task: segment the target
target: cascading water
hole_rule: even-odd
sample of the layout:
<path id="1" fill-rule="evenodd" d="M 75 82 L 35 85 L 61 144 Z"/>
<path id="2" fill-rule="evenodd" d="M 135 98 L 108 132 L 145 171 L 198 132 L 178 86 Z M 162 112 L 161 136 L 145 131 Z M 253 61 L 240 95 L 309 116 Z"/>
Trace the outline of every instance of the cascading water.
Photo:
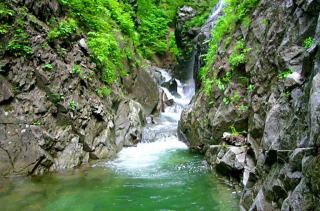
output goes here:
<path id="1" fill-rule="evenodd" d="M 13 181 L 9 179 L 0 185 L 6 184 L 4 188 L 0 189 L 0 202 L 2 210 L 52 210 L 56 211 L 63 210 L 128 210 L 132 211 L 149 210 L 238 210 L 238 200 L 233 191 L 209 171 L 201 156 L 189 152 L 186 145 L 177 139 L 177 125 L 183 108 L 188 105 L 195 91 L 195 86 L 193 78 L 193 60 L 191 60 L 190 69 L 186 70 L 187 80 L 181 82 L 177 79 L 172 79 L 166 70 L 159 69 L 164 81 L 175 80 L 177 84 L 176 94 L 171 92 L 168 88 L 161 87 L 168 99 L 172 99 L 174 104 L 165 108 L 161 113 L 145 126 L 143 134 L 143 141 L 135 147 L 125 148 L 120 152 L 115 160 L 96 164 L 93 168 L 75 172 L 68 172 L 37 178 L 32 178 Z"/>

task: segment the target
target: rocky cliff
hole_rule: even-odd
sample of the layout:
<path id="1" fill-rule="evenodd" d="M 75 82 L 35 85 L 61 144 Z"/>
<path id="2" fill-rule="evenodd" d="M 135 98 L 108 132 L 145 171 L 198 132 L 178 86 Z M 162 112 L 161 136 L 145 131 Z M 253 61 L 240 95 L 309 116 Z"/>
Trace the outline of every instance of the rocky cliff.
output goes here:
<path id="1" fill-rule="evenodd" d="M 241 206 L 243 210 L 314 210 L 319 207 L 319 176 L 320 106 L 320 15 L 320 0 L 286 0 L 280 1 L 262 0 L 242 19 L 235 22 L 232 31 L 224 34 L 223 38 L 219 41 L 215 51 L 214 62 L 208 66 L 209 72 L 202 80 L 201 89 L 193 99 L 189 107 L 184 110 L 179 126 L 179 136 L 192 150 L 206 154 L 207 160 L 218 172 L 239 182 L 243 189 L 241 196 Z M 231 6 L 235 2 L 246 2 L 244 1 L 232 1 Z M 202 41 L 199 46 L 203 45 Z"/>
<path id="2" fill-rule="evenodd" d="M 107 86 L 102 82 L 99 68 L 90 56 L 85 33 L 75 33 L 65 39 L 51 42 L 48 34 L 51 29 L 50 20 L 65 20 L 68 16 L 56 0 L 51 1 L 15 0 L 0 4 L 0 20 L 1 24 L 0 37 L 1 50 L 0 55 L 0 175 L 14 175 L 42 174 L 49 171 L 55 171 L 68 168 L 72 168 L 96 159 L 110 159 L 124 146 L 134 145 L 140 140 L 142 128 L 146 115 L 150 114 L 157 105 L 159 96 L 156 82 L 148 73 L 146 64 L 144 69 L 136 66 L 128 65 L 128 60 L 123 60 L 126 70 L 129 74 L 121 76 L 119 83 Z M 66 27 L 62 29 L 67 33 L 70 28 Z"/>

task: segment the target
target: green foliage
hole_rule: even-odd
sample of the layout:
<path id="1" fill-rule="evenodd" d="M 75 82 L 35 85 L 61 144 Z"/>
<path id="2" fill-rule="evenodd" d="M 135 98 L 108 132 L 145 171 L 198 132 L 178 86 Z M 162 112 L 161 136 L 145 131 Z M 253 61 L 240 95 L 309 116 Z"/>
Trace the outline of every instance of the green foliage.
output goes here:
<path id="1" fill-rule="evenodd" d="M 49 100 L 54 104 L 58 104 L 59 102 L 65 98 L 64 95 L 64 94 L 59 93 L 59 88 L 61 87 L 57 86 L 53 88 L 52 88 L 48 96 Z"/>
<path id="2" fill-rule="evenodd" d="M 253 92 L 253 91 L 255 87 L 253 84 L 249 84 L 247 88 L 248 93 L 249 92 Z"/>
<path id="3" fill-rule="evenodd" d="M 249 108 L 249 106 L 243 105 L 242 105 L 238 108 L 242 111 L 247 111 Z"/>
<path id="4" fill-rule="evenodd" d="M 265 18 L 263 20 L 262 18 L 262 23 L 265 25 L 269 25 L 270 24 L 270 20 Z"/>
<path id="5" fill-rule="evenodd" d="M 34 121 L 36 122 L 31 123 L 36 126 L 40 126 L 41 124 L 41 122 L 39 121 Z"/>
<path id="6" fill-rule="evenodd" d="M 224 16 L 219 18 L 212 32 L 211 40 L 210 40 L 208 52 L 206 56 L 205 62 L 205 66 L 201 69 L 200 74 L 200 78 L 203 80 L 209 77 L 212 77 L 213 70 L 212 67 L 216 60 L 217 56 L 217 51 L 220 43 L 224 36 L 230 33 L 234 30 L 236 25 L 244 19 L 257 4 L 258 4 L 259 0 L 229 0 L 229 5 L 224 11 Z M 229 61 L 232 65 L 236 65 L 241 63 L 245 61 L 244 51 L 241 54 L 233 55 Z M 211 84 L 207 84 L 203 83 L 204 89 L 208 89 L 206 86 Z M 239 46 L 242 47 L 241 43 L 238 43 Z"/>
<path id="7" fill-rule="evenodd" d="M 77 109 L 78 105 L 75 101 L 70 101 L 69 104 L 70 109 L 73 111 L 75 111 Z"/>
<path id="8" fill-rule="evenodd" d="M 235 136 L 240 134 L 236 129 L 234 125 L 232 125 L 231 127 L 230 125 L 231 134 Z"/>
<path id="9" fill-rule="evenodd" d="M 97 33 L 91 32 L 87 35 L 89 35 L 88 45 L 91 49 L 93 58 L 101 69 L 103 69 L 102 77 L 102 81 L 103 81 L 107 84 L 111 84 L 118 80 L 118 76 L 122 75 L 126 75 L 123 64 L 124 54 L 119 46 L 119 45 L 114 36 L 106 33 Z"/>
<path id="10" fill-rule="evenodd" d="M 158 7 L 153 3 L 148 2 L 148 4 L 146 0 L 139 0 L 140 5 L 144 7 L 148 5 L 149 8 L 141 8 L 138 12 L 138 16 L 141 22 L 138 28 L 138 32 L 140 36 L 140 44 L 141 50 L 145 58 L 150 58 L 154 53 L 163 54 L 167 51 L 167 44 L 166 39 L 169 32 L 168 23 L 169 25 L 170 20 L 166 13 Z"/>
<path id="11" fill-rule="evenodd" d="M 68 8 L 70 13 L 77 21 L 83 30 L 87 32 L 88 38 L 88 46 L 90 50 L 90 55 L 97 65 L 98 69 L 101 70 L 101 79 L 108 85 L 119 82 L 119 77 L 127 74 L 123 64 L 126 58 L 131 59 L 130 65 L 135 62 L 132 55 L 135 55 L 134 48 L 126 48 L 120 47 L 120 43 L 126 46 L 133 44 L 137 46 L 138 44 L 138 38 L 134 29 L 134 25 L 132 17 L 133 10 L 130 5 L 118 0 L 60 0 L 60 2 Z M 119 28 L 123 34 L 120 33 Z"/>
<path id="12" fill-rule="evenodd" d="M 8 33 L 11 27 L 9 24 L 4 24 L 0 25 L 0 35 Z"/>
<path id="13" fill-rule="evenodd" d="M 205 83 L 204 90 L 205 94 L 208 96 L 210 96 L 212 91 L 214 82 L 215 82 L 214 79 L 212 79 L 208 78 L 204 80 L 204 85 Z"/>
<path id="14" fill-rule="evenodd" d="M 47 65 L 43 65 L 42 68 L 44 70 L 52 70 L 53 69 L 53 65 L 51 64 L 45 64 Z"/>
<path id="15" fill-rule="evenodd" d="M 238 131 L 237 130 L 233 124 L 232 126 L 230 126 L 231 133 L 234 137 L 235 136 L 242 134 L 247 134 L 247 131 L 240 131 L 242 132 Z"/>
<path id="16" fill-rule="evenodd" d="M 96 89 L 96 92 L 100 98 L 104 98 L 110 96 L 111 92 L 111 90 L 106 87 L 101 88 L 103 89 Z"/>
<path id="17" fill-rule="evenodd" d="M 290 97 L 291 96 L 291 92 L 289 91 L 288 91 L 281 93 L 281 95 L 279 96 L 284 97 Z"/>
<path id="18" fill-rule="evenodd" d="M 83 69 L 82 71 L 79 65 L 74 65 L 73 69 L 70 71 L 70 74 L 81 74 L 85 72 Z"/>
<path id="19" fill-rule="evenodd" d="M 218 0 L 207 0 L 205 1 L 203 0 L 199 2 L 193 1 L 189 1 L 185 3 L 187 6 L 191 6 L 197 10 L 197 15 L 191 19 L 192 20 L 186 22 L 186 26 L 187 30 L 193 28 L 195 28 L 203 26 L 208 18 L 210 14 L 211 10 L 218 2 Z"/>
<path id="20" fill-rule="evenodd" d="M 229 62 L 232 70 L 239 66 L 241 64 L 245 64 L 247 61 L 247 56 L 248 52 L 252 49 L 249 48 L 245 48 L 245 45 L 244 41 L 238 41 L 235 45 L 234 49 L 229 58 Z"/>
<path id="21" fill-rule="evenodd" d="M 308 48 L 312 47 L 312 46 L 314 43 L 314 38 L 310 37 L 309 37 L 305 39 L 303 44 L 304 48 L 308 49 Z"/>
<path id="22" fill-rule="evenodd" d="M 217 84 L 219 89 L 221 90 L 225 90 L 226 88 L 225 84 L 221 81 L 222 80 L 217 79 Z"/>
<path id="23" fill-rule="evenodd" d="M 225 48 L 228 48 L 232 40 L 232 37 L 231 36 L 227 37 L 225 40 L 224 38 L 224 42 Z"/>
<path id="24" fill-rule="evenodd" d="M 29 45 L 29 40 L 28 42 L 29 37 L 22 27 L 21 29 L 19 25 L 18 28 L 14 31 L 13 38 L 14 39 L 10 40 L 6 48 L 6 50 L 15 56 L 27 56 L 32 54 L 33 52 L 32 48 Z"/>
<path id="25" fill-rule="evenodd" d="M 119 25 L 122 32 L 132 37 L 135 36 L 134 23 L 131 16 L 130 12 L 132 11 L 130 4 L 122 4 L 117 1 L 119 0 L 109 0 L 107 1 L 106 2 L 107 8 L 109 9 L 111 16 Z M 127 8 L 127 10 L 124 9 Z"/>
<path id="26" fill-rule="evenodd" d="M 243 26 L 248 27 L 250 26 L 251 21 L 250 17 L 247 17 L 243 18 L 242 22 Z"/>
<path id="27" fill-rule="evenodd" d="M 40 44 L 41 48 L 45 48 L 48 47 L 48 43 L 46 42 L 44 42 Z"/>
<path id="28" fill-rule="evenodd" d="M 75 19 L 69 18 L 59 23 L 57 27 L 53 28 L 48 34 L 48 39 L 52 41 L 58 39 L 65 40 L 67 41 L 71 39 L 73 34 L 76 34 L 78 29 Z"/>
<path id="29" fill-rule="evenodd" d="M 284 79 L 288 77 L 291 73 L 292 73 L 294 72 L 290 69 L 289 69 L 287 70 L 286 70 L 282 72 L 279 74 L 278 75 L 279 80 L 280 79 Z"/>
<path id="30" fill-rule="evenodd" d="M 238 93 L 237 92 L 231 97 L 231 101 L 235 104 L 238 104 L 240 100 L 240 97 Z"/>
<path id="31" fill-rule="evenodd" d="M 5 4 L 5 2 L 0 2 L 0 20 L 5 20 L 16 15 L 15 11 L 10 8 L 9 5 Z"/>
<path id="32" fill-rule="evenodd" d="M 225 105 L 229 105 L 230 103 L 230 98 L 229 97 L 225 97 L 223 98 L 223 102 Z"/>

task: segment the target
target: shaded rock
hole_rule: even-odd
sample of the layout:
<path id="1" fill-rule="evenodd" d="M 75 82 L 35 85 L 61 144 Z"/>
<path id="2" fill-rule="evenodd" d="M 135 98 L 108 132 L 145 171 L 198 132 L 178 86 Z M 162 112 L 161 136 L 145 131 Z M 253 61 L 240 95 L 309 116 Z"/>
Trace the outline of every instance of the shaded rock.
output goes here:
<path id="1" fill-rule="evenodd" d="M 226 150 L 225 154 L 219 156 L 219 153 L 215 163 L 217 171 L 222 174 L 224 175 L 229 174 L 235 174 L 234 176 L 239 177 L 241 176 L 236 174 L 239 174 L 243 169 L 244 171 L 245 166 L 246 148 L 244 147 L 228 147 Z"/>
<path id="2" fill-rule="evenodd" d="M 257 195 L 256 198 L 255 198 L 253 203 L 249 210 L 251 211 L 255 210 L 260 211 L 270 211 L 275 210 L 271 203 L 267 201 L 265 196 L 262 190 L 260 190 Z"/>
<path id="3" fill-rule="evenodd" d="M 9 100 L 14 96 L 10 86 L 8 82 L 1 76 L 0 77 L 0 103 L 4 103 L 4 102 Z"/>
<path id="4" fill-rule="evenodd" d="M 173 78 L 168 81 L 161 84 L 161 86 L 165 87 L 166 88 L 171 92 L 169 93 L 173 93 L 174 95 L 178 95 L 177 90 L 178 85 L 176 80 Z"/>
<path id="5" fill-rule="evenodd" d="M 302 179 L 298 186 L 294 189 L 284 201 L 282 205 L 281 210 L 285 211 L 294 210 L 292 211 L 309 210 L 313 210 L 316 208 L 314 203 L 312 201 L 312 195 L 309 191 L 304 179 Z"/>
<path id="6" fill-rule="evenodd" d="M 312 83 L 311 95 L 310 98 L 309 102 L 310 108 L 310 113 L 312 114 L 310 117 L 310 139 L 311 143 L 316 144 L 314 145 L 320 146 L 320 117 L 319 119 L 320 113 L 320 71 L 318 68 L 318 72 L 314 77 Z"/>

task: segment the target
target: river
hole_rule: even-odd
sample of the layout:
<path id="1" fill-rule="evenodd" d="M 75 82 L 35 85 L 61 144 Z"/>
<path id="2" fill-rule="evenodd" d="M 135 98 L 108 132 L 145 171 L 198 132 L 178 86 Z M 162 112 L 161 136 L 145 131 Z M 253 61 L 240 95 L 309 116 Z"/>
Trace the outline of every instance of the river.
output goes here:
<path id="1" fill-rule="evenodd" d="M 178 96 L 173 96 L 167 88 L 162 88 L 169 98 L 173 98 L 176 103 L 172 106 L 167 107 L 157 118 L 157 123 L 150 123 L 145 126 L 143 134 L 143 141 L 135 147 L 124 148 L 113 161 L 102 161 L 88 168 L 80 170 L 72 170 L 39 177 L 29 177 L 25 178 L 19 177 L 4 178 L 0 180 L 0 198 L 1 210 L 48 210 L 52 211 L 63 210 L 84 210 L 88 211 L 99 210 L 200 210 L 239 210 L 238 199 L 233 189 L 228 186 L 219 178 L 210 172 L 202 156 L 189 152 L 186 145 L 178 140 L 176 130 L 182 108 L 187 105 L 194 93 L 194 83 L 192 79 L 183 84 L 177 79 L 178 89 Z M 161 69 L 164 80 L 171 80 L 170 75 Z"/>

